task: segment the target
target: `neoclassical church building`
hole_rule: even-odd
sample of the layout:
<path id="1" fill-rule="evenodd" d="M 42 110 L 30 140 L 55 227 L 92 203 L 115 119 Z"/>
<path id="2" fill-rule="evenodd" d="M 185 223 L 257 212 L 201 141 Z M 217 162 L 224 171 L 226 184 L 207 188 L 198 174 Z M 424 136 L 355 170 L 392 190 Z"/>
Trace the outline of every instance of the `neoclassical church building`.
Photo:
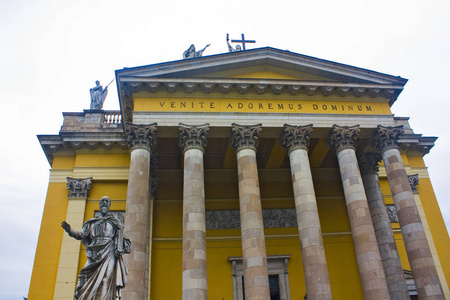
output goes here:
<path id="1" fill-rule="evenodd" d="M 423 158 L 434 145 L 436 138 L 424 136 L 409 126 L 407 117 L 394 116 L 389 108 L 399 98 L 407 79 L 277 49 L 268 47 L 117 70 L 115 75 L 121 111 L 95 109 L 63 113 L 64 121 L 58 135 L 38 135 L 39 141 L 51 167 L 47 194 L 35 259 L 28 299 L 72 299 L 80 271 L 87 260 L 84 245 L 66 234 L 59 224 L 65 219 L 77 231 L 89 219 L 99 213 L 98 201 L 106 195 L 113 201 L 109 211 L 124 223 L 124 235 L 132 242 L 132 252 L 124 257 L 128 270 L 128 282 L 122 293 L 122 300 L 207 299 L 213 300 L 376 299 L 450 299 L 448 283 L 450 276 L 450 241 Z"/>

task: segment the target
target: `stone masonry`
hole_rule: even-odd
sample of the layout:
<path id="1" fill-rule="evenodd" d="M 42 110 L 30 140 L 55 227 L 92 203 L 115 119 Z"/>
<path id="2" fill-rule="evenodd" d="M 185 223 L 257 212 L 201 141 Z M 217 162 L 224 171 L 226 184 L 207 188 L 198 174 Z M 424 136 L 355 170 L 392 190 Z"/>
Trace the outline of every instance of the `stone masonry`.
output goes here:
<path id="1" fill-rule="evenodd" d="M 355 249 L 358 266 L 365 300 L 380 299 L 389 299 L 389 294 L 385 278 L 380 255 L 370 213 L 361 176 L 358 165 L 355 151 L 356 141 L 360 131 L 359 125 L 353 126 L 342 126 L 334 125 L 328 139 L 328 145 L 336 151 L 342 180 L 347 208 Z"/>
<path id="2" fill-rule="evenodd" d="M 124 233 L 132 242 L 133 248 L 130 254 L 124 257 L 129 271 L 128 282 L 123 292 L 123 299 L 144 300 L 148 298 L 148 287 L 149 243 L 150 230 L 149 221 L 150 212 L 149 201 L 150 193 L 149 189 L 150 161 L 150 157 L 151 153 L 156 146 L 156 123 L 148 125 L 138 125 L 127 123 L 126 130 L 129 146 L 131 150 L 131 155 L 129 175 L 125 219 Z"/>
<path id="3" fill-rule="evenodd" d="M 204 300 L 208 299 L 207 286 L 206 242 L 205 200 L 203 154 L 207 141 L 207 136 L 209 132 L 208 124 L 195 126 L 195 125 L 180 124 L 179 130 L 180 134 L 180 146 L 184 151 L 184 178 L 183 201 L 183 259 L 182 282 L 182 300 Z"/>
<path id="4" fill-rule="evenodd" d="M 381 152 L 398 217 L 408 258 L 410 264 L 419 298 L 429 300 L 445 299 L 426 236 L 415 201 L 397 143 L 398 138 L 403 134 L 403 130 L 402 126 L 394 127 L 386 127 L 379 125 L 377 131 L 374 142 Z"/>
<path id="5" fill-rule="evenodd" d="M 241 226 L 241 232 L 244 272 L 245 299 L 250 300 L 270 300 L 270 295 L 264 232 L 258 174 L 256 159 L 256 150 L 258 143 L 258 136 L 261 131 L 261 124 L 253 126 L 243 126 L 233 123 L 232 126 L 231 146 L 235 149 L 237 157 Z"/>
<path id="6" fill-rule="evenodd" d="M 391 225 L 390 219 L 387 212 L 383 195 L 381 189 L 378 177 L 378 163 L 382 157 L 377 153 L 363 153 L 358 156 L 359 164 L 365 189 L 370 211 L 379 249 L 390 297 L 391 300 L 409 300 L 410 298 L 399 255 L 397 249 L 394 236 Z"/>
<path id="7" fill-rule="evenodd" d="M 286 148 L 290 159 L 291 171 L 297 218 L 306 287 L 308 299 L 320 300 L 332 299 L 331 289 L 328 272 L 317 205 L 308 155 L 309 140 L 309 136 L 312 131 L 312 125 L 302 126 L 292 126 L 285 123 L 283 135 L 281 140 L 282 146 Z"/>

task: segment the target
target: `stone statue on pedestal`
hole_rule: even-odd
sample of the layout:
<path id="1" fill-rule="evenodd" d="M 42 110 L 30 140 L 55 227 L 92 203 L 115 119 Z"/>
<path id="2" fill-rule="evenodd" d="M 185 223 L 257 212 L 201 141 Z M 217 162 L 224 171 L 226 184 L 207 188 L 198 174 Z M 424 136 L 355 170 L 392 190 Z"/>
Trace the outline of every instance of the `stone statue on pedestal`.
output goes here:
<path id="1" fill-rule="evenodd" d="M 96 83 L 96 86 L 90 89 L 90 94 L 91 98 L 90 109 L 93 110 L 98 110 L 102 109 L 104 102 L 108 92 L 108 88 L 109 84 L 105 88 L 104 90 L 99 81 L 97 79 Z"/>
<path id="2" fill-rule="evenodd" d="M 196 52 L 194 44 L 190 44 L 192 45 L 187 50 L 183 52 L 183 59 L 184 59 L 192 58 L 201 57 L 206 48 L 210 46 L 210 44 L 207 45 L 202 49 Z"/>
<path id="3" fill-rule="evenodd" d="M 99 207 L 101 216 L 87 220 L 80 231 L 73 230 L 67 222 L 63 221 L 61 225 L 70 236 L 78 240 L 81 240 L 86 247 L 86 251 L 87 261 L 80 273 L 78 282 L 74 296 L 74 300 L 117 300 L 121 299 L 121 290 L 127 282 L 127 269 L 122 258 L 123 254 L 131 253 L 131 242 L 123 234 L 123 226 L 121 222 L 108 212 L 111 204 L 110 198 L 104 195 L 99 202 Z"/>

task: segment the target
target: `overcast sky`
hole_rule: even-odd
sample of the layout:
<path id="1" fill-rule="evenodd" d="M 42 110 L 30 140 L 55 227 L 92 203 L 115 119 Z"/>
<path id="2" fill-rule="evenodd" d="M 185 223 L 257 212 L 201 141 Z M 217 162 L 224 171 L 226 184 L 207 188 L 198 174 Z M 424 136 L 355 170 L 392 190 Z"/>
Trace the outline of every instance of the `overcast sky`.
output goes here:
<path id="1" fill-rule="evenodd" d="M 226 33 L 236 40 L 243 32 L 247 38 L 257 40 L 250 48 L 268 46 L 407 78 L 409 82 L 392 109 L 395 116 L 408 116 L 415 133 L 439 137 L 435 146 L 425 158 L 446 224 L 450 226 L 450 197 L 446 189 L 448 182 L 450 135 L 447 123 L 450 110 L 449 92 L 445 89 L 450 86 L 449 2 L 428 0 L 364 1 L 252 1 L 238 0 L 216 1 L 207 0 L 189 1 L 90 1 L 1 0 L 0 5 L 0 99 L 2 138 L 0 145 L 0 182 L 3 208 L 0 219 L 0 298 L 6 300 L 20 299 L 27 295 L 48 180 L 49 166 L 36 137 L 37 134 L 57 134 L 62 124 L 62 112 L 79 112 L 90 107 L 89 90 L 97 79 L 106 84 L 114 78 L 114 70 L 181 59 L 183 53 L 193 42 L 198 49 L 211 42 L 210 47 L 204 52 L 204 56 L 227 52 Z M 117 91 L 112 83 L 104 109 L 119 109 Z"/>

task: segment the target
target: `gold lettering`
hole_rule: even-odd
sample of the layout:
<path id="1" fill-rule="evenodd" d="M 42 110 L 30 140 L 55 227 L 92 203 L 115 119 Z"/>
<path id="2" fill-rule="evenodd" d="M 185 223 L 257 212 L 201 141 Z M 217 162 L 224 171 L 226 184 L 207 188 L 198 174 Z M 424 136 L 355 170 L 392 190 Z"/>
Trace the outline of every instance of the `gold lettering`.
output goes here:
<path id="1" fill-rule="evenodd" d="M 175 102 L 171 102 L 171 108 L 175 108 Z"/>
<path id="2" fill-rule="evenodd" d="M 199 102 L 199 103 L 201 107 L 202 108 L 203 108 L 204 102 Z"/>
<path id="3" fill-rule="evenodd" d="M 215 102 L 210 102 L 210 108 L 215 108 L 214 103 Z"/>
<path id="4" fill-rule="evenodd" d="M 348 109 L 349 111 L 353 111 L 353 105 L 348 105 Z"/>
<path id="5" fill-rule="evenodd" d="M 361 111 L 362 111 L 363 108 L 362 105 L 357 105 L 358 110 Z"/>
<path id="6" fill-rule="evenodd" d="M 300 104 L 298 104 L 298 110 L 302 110 L 302 105 Z"/>
<path id="7" fill-rule="evenodd" d="M 330 105 L 332 106 L 332 110 L 337 110 L 337 106 L 335 105 Z"/>
<path id="8" fill-rule="evenodd" d="M 231 108 L 232 109 L 233 108 L 231 104 L 232 103 L 228 103 L 227 108 Z"/>
<path id="9" fill-rule="evenodd" d="M 186 102 L 181 102 L 180 104 L 180 108 L 185 108 L 186 106 Z"/>
<path id="10" fill-rule="evenodd" d="M 273 104 L 272 103 L 268 103 L 268 107 L 269 109 L 273 109 Z"/>
<path id="11" fill-rule="evenodd" d="M 238 109 L 242 109 L 243 107 L 243 103 L 238 103 Z"/>
<path id="12" fill-rule="evenodd" d="M 251 103 L 249 103 L 248 106 L 249 109 L 253 109 L 253 104 Z"/>
<path id="13" fill-rule="evenodd" d="M 159 102 L 160 106 L 163 107 L 165 103 L 166 102 Z"/>
<path id="14" fill-rule="evenodd" d="M 322 105 L 322 109 L 325 110 L 327 110 L 327 105 Z"/>
<path id="15" fill-rule="evenodd" d="M 263 109 L 263 104 L 262 103 L 258 103 L 259 105 L 259 109 Z"/>
<path id="16" fill-rule="evenodd" d="M 283 104 L 278 104 L 278 109 L 284 109 L 284 108 Z"/>
<path id="17" fill-rule="evenodd" d="M 368 111 L 372 111 L 372 110 L 371 106 L 366 106 L 366 110 Z"/>
<path id="18" fill-rule="evenodd" d="M 290 110 L 291 108 L 291 111 L 294 107 L 293 104 L 288 104 Z"/>
<path id="19" fill-rule="evenodd" d="M 314 104 L 313 103 L 313 108 L 314 110 L 318 110 L 318 105 Z"/>

